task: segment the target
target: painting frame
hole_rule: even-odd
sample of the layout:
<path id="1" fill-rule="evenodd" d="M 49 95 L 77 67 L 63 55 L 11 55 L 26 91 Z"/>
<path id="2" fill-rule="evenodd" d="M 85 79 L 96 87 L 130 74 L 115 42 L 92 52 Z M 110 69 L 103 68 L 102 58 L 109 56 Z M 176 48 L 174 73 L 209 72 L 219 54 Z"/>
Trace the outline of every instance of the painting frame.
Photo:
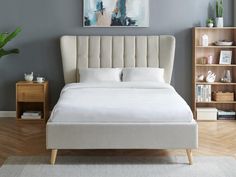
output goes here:
<path id="1" fill-rule="evenodd" d="M 142 25 L 138 25 L 139 23 L 136 25 L 135 25 L 117 26 L 119 25 L 115 26 L 109 25 L 86 25 L 86 13 L 87 13 L 85 9 L 86 9 L 86 2 L 87 4 L 88 0 L 83 0 L 83 17 L 82 24 L 83 22 L 82 26 L 86 28 L 148 28 L 150 24 L 149 25 L 150 21 L 150 16 L 149 18 L 150 13 L 149 0 L 145 0 L 144 3 L 145 1 L 145 11 L 144 16 L 145 22 L 142 23 Z M 136 0 L 129 0 L 132 1 L 138 1 Z M 139 0 L 142 2 L 143 2 L 143 0 Z"/>
<path id="2" fill-rule="evenodd" d="M 232 62 L 232 51 L 228 51 L 222 50 L 220 53 L 220 57 L 219 64 L 226 65 L 230 65 Z"/>

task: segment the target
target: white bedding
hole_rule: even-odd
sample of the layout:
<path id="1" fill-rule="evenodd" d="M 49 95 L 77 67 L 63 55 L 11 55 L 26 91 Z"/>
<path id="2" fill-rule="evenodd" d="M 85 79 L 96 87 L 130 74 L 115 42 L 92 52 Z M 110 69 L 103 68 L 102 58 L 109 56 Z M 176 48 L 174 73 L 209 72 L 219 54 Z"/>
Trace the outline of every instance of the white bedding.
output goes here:
<path id="1" fill-rule="evenodd" d="M 59 100 L 53 110 L 49 121 L 52 122 L 99 123 L 144 123 L 183 122 L 192 122 L 193 118 L 191 110 L 187 104 L 177 93 L 171 85 L 163 83 L 145 82 L 122 82 L 120 83 L 75 83 L 66 85 L 63 89 Z"/>

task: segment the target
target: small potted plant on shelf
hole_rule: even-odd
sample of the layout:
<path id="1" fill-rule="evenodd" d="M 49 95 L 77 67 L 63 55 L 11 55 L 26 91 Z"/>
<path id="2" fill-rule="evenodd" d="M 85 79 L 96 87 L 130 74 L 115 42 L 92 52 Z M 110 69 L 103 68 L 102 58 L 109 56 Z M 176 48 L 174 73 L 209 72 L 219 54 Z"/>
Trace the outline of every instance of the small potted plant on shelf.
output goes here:
<path id="1" fill-rule="evenodd" d="M 207 26 L 210 28 L 212 28 L 214 25 L 214 20 L 212 18 L 208 18 L 207 22 Z"/>
<path id="2" fill-rule="evenodd" d="M 224 27 L 223 15 L 224 9 L 223 4 L 223 0 L 216 0 L 216 27 L 220 27 L 218 28 L 223 27 Z"/>
<path id="3" fill-rule="evenodd" d="M 7 55 L 12 54 L 17 54 L 19 53 L 19 49 L 15 49 L 5 50 L 4 47 L 7 43 L 17 36 L 19 32 L 20 34 L 21 30 L 20 28 L 17 28 L 15 31 L 9 34 L 7 33 L 0 33 L 0 58 Z"/>

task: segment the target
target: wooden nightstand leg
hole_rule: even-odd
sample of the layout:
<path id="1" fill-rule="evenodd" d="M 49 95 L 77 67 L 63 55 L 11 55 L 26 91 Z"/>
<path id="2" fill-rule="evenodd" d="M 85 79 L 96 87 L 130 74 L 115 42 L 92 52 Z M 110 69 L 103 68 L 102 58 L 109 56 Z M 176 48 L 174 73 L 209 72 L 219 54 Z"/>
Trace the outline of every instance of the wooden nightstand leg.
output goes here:
<path id="1" fill-rule="evenodd" d="M 192 159 L 192 150 L 190 149 L 188 149 L 186 150 L 189 162 L 189 165 L 192 165 L 193 164 Z"/>
<path id="2" fill-rule="evenodd" d="M 53 149 L 51 152 L 51 165 L 54 165 L 56 160 L 57 154 L 58 149 L 57 151 L 57 149 Z"/>

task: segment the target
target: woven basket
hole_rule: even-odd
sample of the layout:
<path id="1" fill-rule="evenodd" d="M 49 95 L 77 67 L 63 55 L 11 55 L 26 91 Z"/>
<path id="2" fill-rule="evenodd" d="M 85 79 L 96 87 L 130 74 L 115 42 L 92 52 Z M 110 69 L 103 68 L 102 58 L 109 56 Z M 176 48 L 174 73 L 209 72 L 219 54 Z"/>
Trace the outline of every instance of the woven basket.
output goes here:
<path id="1" fill-rule="evenodd" d="M 220 92 L 214 92 L 213 95 L 213 100 L 216 101 L 234 101 L 234 93 L 232 92 L 224 92 L 226 93 Z"/>

